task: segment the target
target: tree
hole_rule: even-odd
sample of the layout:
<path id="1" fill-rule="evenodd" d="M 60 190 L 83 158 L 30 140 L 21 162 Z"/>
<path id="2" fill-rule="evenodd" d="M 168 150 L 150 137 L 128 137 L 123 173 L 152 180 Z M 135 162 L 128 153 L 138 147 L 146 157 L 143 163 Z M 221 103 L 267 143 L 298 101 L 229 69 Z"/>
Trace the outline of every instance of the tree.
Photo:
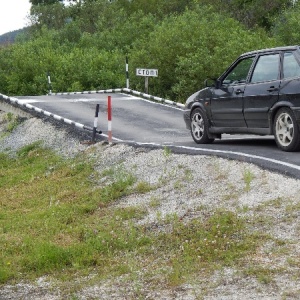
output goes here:
<path id="1" fill-rule="evenodd" d="M 287 9 L 283 11 L 284 12 L 276 17 L 272 31 L 273 35 L 277 37 L 281 43 L 287 45 L 291 45 L 295 44 L 298 45 L 300 40 L 300 25 L 299 21 L 300 15 L 300 2 L 296 2 L 294 6 Z"/>
<path id="2" fill-rule="evenodd" d="M 150 88 L 153 94 L 184 102 L 187 96 L 203 87 L 203 83 L 206 78 L 219 76 L 238 55 L 244 52 L 263 47 L 267 47 L 274 46 L 274 40 L 268 38 L 264 31 L 251 32 L 234 19 L 215 12 L 212 8 L 200 6 L 197 9 L 189 10 L 178 16 L 172 16 L 165 18 L 163 22 L 156 27 L 146 39 L 138 40 L 135 42 L 134 47 L 130 53 L 130 59 L 133 70 L 138 67 L 149 68 L 154 68 L 159 70 L 159 77 L 151 80 L 153 85 Z M 143 89 L 143 82 L 138 78 L 133 77 L 131 84 L 139 90 Z"/>
<path id="3" fill-rule="evenodd" d="M 44 26 L 45 26 L 49 29 L 58 29 L 63 28 L 64 24 L 65 25 L 68 18 L 68 10 L 61 4 L 57 2 L 56 3 L 47 5 L 37 5 L 32 7 L 31 10 L 31 17 L 30 15 L 31 23 L 36 27 L 34 28 L 40 29 Z"/>
<path id="4" fill-rule="evenodd" d="M 33 5 L 49 5 L 57 3 L 62 2 L 61 0 L 30 0 L 30 3 Z"/>
<path id="5" fill-rule="evenodd" d="M 196 0 L 194 1 L 200 4 L 211 5 L 220 13 L 225 13 L 236 19 L 240 22 L 247 26 L 247 28 L 251 29 L 255 27 L 262 27 L 267 30 L 270 30 L 272 26 L 274 18 L 278 16 L 284 9 L 292 6 L 294 1 L 292 0 Z"/>

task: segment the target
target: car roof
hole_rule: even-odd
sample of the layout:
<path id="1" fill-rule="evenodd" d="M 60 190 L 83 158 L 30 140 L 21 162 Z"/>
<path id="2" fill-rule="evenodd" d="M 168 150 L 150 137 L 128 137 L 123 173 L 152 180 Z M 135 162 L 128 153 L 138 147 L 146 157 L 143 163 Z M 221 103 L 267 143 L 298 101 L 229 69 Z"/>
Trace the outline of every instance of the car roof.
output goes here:
<path id="1" fill-rule="evenodd" d="M 251 51 L 243 54 L 240 56 L 246 56 L 255 54 L 260 53 L 265 53 L 277 51 L 295 50 L 299 49 L 299 47 L 298 45 L 293 45 L 295 46 L 286 46 L 271 48 L 264 49 Z"/>

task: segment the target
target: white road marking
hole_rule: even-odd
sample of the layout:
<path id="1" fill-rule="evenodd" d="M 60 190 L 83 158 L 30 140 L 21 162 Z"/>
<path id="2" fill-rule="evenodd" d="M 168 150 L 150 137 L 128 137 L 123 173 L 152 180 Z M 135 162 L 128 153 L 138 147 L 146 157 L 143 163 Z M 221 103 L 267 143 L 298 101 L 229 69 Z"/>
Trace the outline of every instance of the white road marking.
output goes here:
<path id="1" fill-rule="evenodd" d="M 218 150 L 201 148 L 197 148 L 184 146 L 176 146 L 174 147 L 190 150 L 192 150 L 204 152 L 221 153 L 235 155 L 243 156 L 245 157 L 257 159 L 274 163 L 298 170 L 300 171 L 300 166 L 285 162 L 270 158 L 264 157 L 259 156 L 245 153 L 239 152 L 230 151 Z"/>
<path id="2" fill-rule="evenodd" d="M 66 101 L 69 102 L 74 103 L 79 102 L 87 102 L 98 101 L 101 99 L 95 98 L 88 99 L 84 98 L 79 98 L 81 99 L 70 99 Z"/>
<path id="3" fill-rule="evenodd" d="M 172 144 L 168 144 L 146 143 L 134 142 L 138 145 L 143 146 L 151 145 L 156 146 L 169 146 L 174 148 L 178 148 L 188 150 L 192 150 L 201 152 L 205 152 L 218 153 L 236 155 L 260 160 L 274 163 L 280 165 L 284 166 L 300 171 L 300 166 L 270 158 L 255 155 L 239 152 L 231 151 L 217 150 L 213 149 L 199 148 L 184 146 L 176 146 Z M 122 142 L 127 142 L 125 141 L 124 141 Z"/>
<path id="4" fill-rule="evenodd" d="M 130 98 L 125 100 L 140 100 L 156 105 L 160 105 L 162 106 L 171 108 L 176 109 L 182 111 L 184 111 L 184 109 L 170 105 L 171 104 L 160 103 L 154 100 L 150 100 L 146 99 L 140 97 L 132 96 L 129 95 L 124 93 L 119 93 L 126 96 Z"/>
<path id="5" fill-rule="evenodd" d="M 31 99 L 17 99 L 17 102 L 20 104 L 26 104 L 33 103 L 42 102 L 37 100 Z"/>

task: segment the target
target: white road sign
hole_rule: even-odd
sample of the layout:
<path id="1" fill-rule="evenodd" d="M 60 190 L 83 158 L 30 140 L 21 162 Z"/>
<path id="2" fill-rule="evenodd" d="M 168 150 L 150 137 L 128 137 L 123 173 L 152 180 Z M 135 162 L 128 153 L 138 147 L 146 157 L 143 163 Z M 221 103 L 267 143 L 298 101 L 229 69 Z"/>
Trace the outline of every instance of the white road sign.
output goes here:
<path id="1" fill-rule="evenodd" d="M 152 77 L 158 77 L 158 70 L 156 69 L 145 69 L 137 68 L 136 70 L 136 74 L 137 76 Z"/>

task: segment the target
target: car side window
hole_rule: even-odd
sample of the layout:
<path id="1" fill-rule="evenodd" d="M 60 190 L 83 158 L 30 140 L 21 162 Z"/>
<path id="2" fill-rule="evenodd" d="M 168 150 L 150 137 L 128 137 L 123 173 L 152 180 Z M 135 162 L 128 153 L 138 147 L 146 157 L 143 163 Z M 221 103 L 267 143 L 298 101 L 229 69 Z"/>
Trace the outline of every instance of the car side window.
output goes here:
<path id="1" fill-rule="evenodd" d="M 289 78 L 296 77 L 300 77 L 300 67 L 297 61 L 292 52 L 286 52 L 285 54 L 284 52 L 283 69 L 283 78 Z"/>
<path id="2" fill-rule="evenodd" d="M 237 64 L 227 75 L 224 79 L 223 82 L 223 84 L 232 84 L 245 83 L 247 79 L 250 68 L 254 60 L 254 56 L 252 57 L 250 57 L 240 60 Z"/>
<path id="3" fill-rule="evenodd" d="M 251 82 L 252 83 L 266 81 L 278 80 L 279 70 L 280 55 L 278 54 L 272 54 L 270 55 L 266 55 L 260 56 L 254 69 L 250 83 Z"/>

